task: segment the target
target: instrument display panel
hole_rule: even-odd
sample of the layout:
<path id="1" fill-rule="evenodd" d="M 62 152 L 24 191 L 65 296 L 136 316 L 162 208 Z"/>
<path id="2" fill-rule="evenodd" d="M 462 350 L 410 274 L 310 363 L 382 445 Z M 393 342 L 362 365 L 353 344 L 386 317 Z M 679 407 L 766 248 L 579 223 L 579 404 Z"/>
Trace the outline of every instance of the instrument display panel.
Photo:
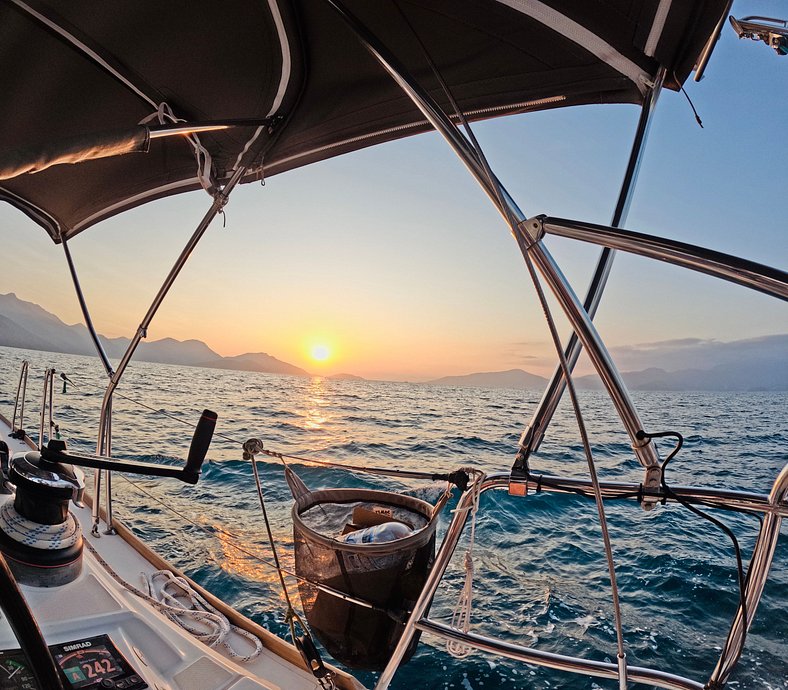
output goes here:
<path id="1" fill-rule="evenodd" d="M 112 642 L 108 635 L 97 636 L 49 646 L 50 651 L 64 678 L 66 687 L 72 690 L 89 690 L 96 688 L 111 690 L 143 690 L 149 687 Z M 18 650 L 0 651 L 0 690 L 38 690 L 36 682 L 23 653 Z"/>

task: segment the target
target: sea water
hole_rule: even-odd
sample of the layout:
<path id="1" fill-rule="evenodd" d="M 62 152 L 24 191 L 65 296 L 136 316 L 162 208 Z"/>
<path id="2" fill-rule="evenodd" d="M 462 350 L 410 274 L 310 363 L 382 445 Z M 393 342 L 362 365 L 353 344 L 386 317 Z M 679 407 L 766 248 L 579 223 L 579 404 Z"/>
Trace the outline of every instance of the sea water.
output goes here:
<path id="1" fill-rule="evenodd" d="M 206 406 L 220 414 L 217 429 L 200 482 L 194 487 L 172 480 L 114 476 L 115 509 L 119 517 L 167 559 L 242 612 L 279 635 L 286 636 L 283 599 L 271 558 L 249 461 L 243 461 L 239 442 L 258 436 L 268 449 L 299 457 L 324 459 L 348 464 L 446 472 L 469 465 L 490 473 L 509 470 L 520 433 L 538 403 L 540 391 L 441 388 L 418 384 L 291 377 L 134 362 L 126 374 L 115 398 L 112 437 L 116 457 L 182 465 L 198 415 Z M 606 661 L 615 660 L 616 642 L 607 574 L 594 502 L 579 497 L 543 493 L 518 499 L 498 490 L 483 495 L 476 528 L 473 630 L 538 649 Z M 738 601 L 735 559 L 729 539 L 716 527 L 673 504 L 645 512 L 633 501 L 606 502 L 620 590 L 628 661 L 706 681 L 714 667 Z M 668 468 L 668 482 L 766 493 L 788 458 L 788 393 L 635 392 L 633 396 L 648 431 L 677 430 L 685 436 L 685 447 Z M 21 360 L 32 362 L 25 427 L 37 438 L 43 369 L 51 365 L 74 381 L 63 394 L 61 380 L 56 384 L 55 420 L 73 452 L 93 452 L 104 383 L 98 359 L 0 348 L 0 412 L 11 418 Z M 615 688 L 617 682 L 565 674 L 477 653 L 461 661 L 449 657 L 440 641 L 425 635 L 415 657 L 398 672 L 392 688 L 482 689 Z M 788 689 L 788 531 L 784 526 L 763 597 L 743 655 L 729 685 L 732 689 Z M 580 397 L 595 460 L 603 479 L 640 482 L 643 475 L 605 393 L 582 391 Z M 435 503 L 444 489 L 443 484 L 373 477 L 354 470 L 320 468 L 292 459 L 291 465 L 310 488 L 361 487 L 406 492 Z M 586 462 L 570 408 L 562 404 L 532 468 L 547 473 L 587 476 Z M 291 499 L 279 461 L 261 457 L 258 466 L 282 564 L 292 570 Z M 448 621 L 464 579 L 462 566 L 467 545 L 467 530 L 431 610 L 432 618 Z M 756 538 L 757 520 L 750 516 L 712 511 L 736 531 L 747 560 Z M 456 504 L 454 499 L 441 517 L 439 539 Z M 360 680 L 373 686 L 376 674 L 361 673 Z M 672 446 L 668 440 L 659 446 L 663 458 Z"/>

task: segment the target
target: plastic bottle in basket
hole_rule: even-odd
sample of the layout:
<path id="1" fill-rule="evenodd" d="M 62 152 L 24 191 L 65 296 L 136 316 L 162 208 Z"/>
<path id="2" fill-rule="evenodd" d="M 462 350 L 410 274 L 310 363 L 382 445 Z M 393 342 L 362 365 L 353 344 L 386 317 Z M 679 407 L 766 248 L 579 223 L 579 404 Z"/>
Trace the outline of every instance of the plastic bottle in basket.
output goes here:
<path id="1" fill-rule="evenodd" d="M 339 537 L 340 541 L 352 544 L 377 543 L 394 541 L 411 535 L 413 532 L 409 527 L 399 522 L 389 522 L 378 525 L 358 530 L 353 531 Z"/>

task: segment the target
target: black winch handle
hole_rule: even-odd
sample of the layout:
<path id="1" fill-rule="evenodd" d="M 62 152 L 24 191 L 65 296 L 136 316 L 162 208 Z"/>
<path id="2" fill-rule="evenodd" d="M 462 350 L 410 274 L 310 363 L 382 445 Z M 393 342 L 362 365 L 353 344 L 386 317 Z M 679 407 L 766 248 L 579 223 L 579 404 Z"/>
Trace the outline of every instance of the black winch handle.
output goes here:
<path id="1" fill-rule="evenodd" d="M 462 493 L 466 491 L 470 481 L 470 476 L 463 470 L 459 470 L 446 474 L 432 474 L 432 481 L 439 481 L 443 480 L 455 485 L 459 488 Z"/>
<path id="2" fill-rule="evenodd" d="M 94 456 L 74 455 L 66 451 L 65 441 L 55 439 L 49 441 L 48 445 L 41 450 L 41 458 L 51 463 L 62 463 L 98 469 L 144 475 L 175 478 L 187 483 L 196 484 L 199 478 L 202 465 L 212 438 L 217 419 L 217 413 L 205 409 L 198 423 L 191 444 L 186 464 L 182 469 L 167 465 Z"/>
<path id="3" fill-rule="evenodd" d="M 196 428 L 192 439 L 186 464 L 183 470 L 185 482 L 187 477 L 193 476 L 195 484 L 198 478 L 203 463 L 212 439 L 218 416 L 215 412 L 205 409 L 202 414 Z"/>

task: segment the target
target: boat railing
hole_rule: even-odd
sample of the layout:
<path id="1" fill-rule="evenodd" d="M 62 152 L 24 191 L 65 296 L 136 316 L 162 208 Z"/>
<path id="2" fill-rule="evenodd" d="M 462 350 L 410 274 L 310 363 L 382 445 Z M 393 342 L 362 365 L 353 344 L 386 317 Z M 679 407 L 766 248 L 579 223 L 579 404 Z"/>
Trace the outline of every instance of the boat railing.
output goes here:
<path id="1" fill-rule="evenodd" d="M 769 503 L 755 544 L 748 571 L 744 596 L 744 602 L 746 609 L 740 604 L 735 614 L 734 620 L 717 665 L 709 682 L 710 687 L 723 687 L 727 681 L 742 652 L 745 636 L 753 621 L 768 575 L 779 536 L 782 518 L 786 513 L 786 502 L 788 502 L 788 465 L 786 465 L 776 479 L 768 498 Z"/>
<path id="2" fill-rule="evenodd" d="M 57 371 L 53 368 L 46 368 L 44 376 L 44 381 L 40 415 L 40 421 L 38 443 L 39 448 L 44 448 L 45 433 L 48 440 L 52 438 L 52 434 L 55 424 L 53 419 L 54 401 L 54 378 Z"/>
<path id="3" fill-rule="evenodd" d="M 12 436 L 17 436 L 22 437 L 24 434 L 24 410 L 26 397 L 29 363 L 27 360 L 23 360 L 20 370 L 19 381 L 15 398 L 14 411 L 12 419 Z M 17 427 L 17 413 L 19 413 L 19 423 Z"/>
<path id="4" fill-rule="evenodd" d="M 492 490 L 507 490 L 511 496 L 523 496 L 541 492 L 572 493 L 592 492 L 593 486 L 591 480 L 532 474 L 528 471 L 523 477 L 514 477 L 508 473 L 498 473 L 479 480 L 482 484 L 463 493 L 436 556 L 434 566 L 405 626 L 402 636 L 374 690 L 385 690 L 389 685 L 414 634 L 419 631 L 471 648 L 531 664 L 568 672 L 610 679 L 620 679 L 619 664 L 538 650 L 505 640 L 476 633 L 464 631 L 428 617 L 427 612 L 456 550 L 476 495 Z M 674 674 L 650 668 L 627 665 L 626 676 L 628 680 L 671 690 L 700 690 L 723 687 L 741 655 L 747 630 L 751 625 L 763 592 L 773 558 L 783 517 L 788 516 L 788 464 L 776 478 L 769 495 L 738 491 L 730 491 L 693 487 L 673 486 L 667 491 L 624 482 L 600 482 L 599 486 L 606 499 L 624 498 L 641 501 L 648 495 L 652 499 L 661 502 L 692 503 L 735 511 L 747 510 L 764 516 L 750 562 L 743 598 L 746 609 L 746 622 L 741 603 L 734 615 L 733 623 L 716 667 L 706 684 Z"/>
<path id="5" fill-rule="evenodd" d="M 45 444 L 45 437 L 51 440 L 53 431 L 56 427 L 54 420 L 54 382 L 57 371 L 53 368 L 46 368 L 44 375 L 43 391 L 39 419 L 39 427 L 38 444 L 39 448 L 43 448 Z M 11 424 L 11 437 L 21 439 L 28 435 L 24 427 L 24 418 L 29 370 L 29 360 L 24 360 L 21 365 L 19 379 L 14 406 L 14 411 Z"/>

